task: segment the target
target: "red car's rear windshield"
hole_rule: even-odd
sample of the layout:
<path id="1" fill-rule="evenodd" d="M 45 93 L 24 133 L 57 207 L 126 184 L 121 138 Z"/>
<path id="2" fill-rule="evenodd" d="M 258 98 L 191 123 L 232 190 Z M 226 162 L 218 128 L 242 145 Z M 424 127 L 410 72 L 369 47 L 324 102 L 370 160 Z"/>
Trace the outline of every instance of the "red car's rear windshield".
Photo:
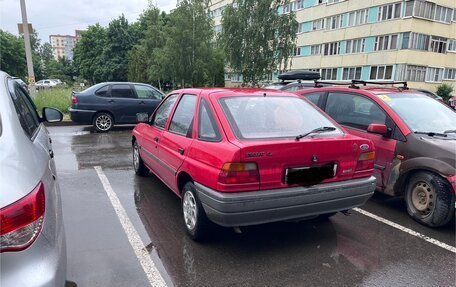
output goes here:
<path id="1" fill-rule="evenodd" d="M 285 138 L 294 138 L 299 135 L 307 133 L 314 129 L 322 127 L 332 127 L 336 130 L 323 133 L 316 136 L 332 136 L 344 134 L 337 126 L 336 126 L 323 114 L 303 99 L 296 97 L 274 96 L 237 96 L 233 97 L 223 97 L 218 100 L 226 116 L 235 135 L 240 139 L 262 139 Z"/>

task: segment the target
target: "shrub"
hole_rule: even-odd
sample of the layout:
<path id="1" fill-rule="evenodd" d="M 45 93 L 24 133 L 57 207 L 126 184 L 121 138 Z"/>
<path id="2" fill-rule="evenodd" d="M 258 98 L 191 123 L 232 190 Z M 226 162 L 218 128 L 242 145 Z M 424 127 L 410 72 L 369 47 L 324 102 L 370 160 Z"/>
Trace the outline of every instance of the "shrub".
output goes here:
<path id="1" fill-rule="evenodd" d="M 452 95 L 452 93 L 454 90 L 453 86 L 449 84 L 442 84 L 438 86 L 436 91 L 437 95 L 443 98 L 445 102 L 449 102 L 448 101 Z"/>

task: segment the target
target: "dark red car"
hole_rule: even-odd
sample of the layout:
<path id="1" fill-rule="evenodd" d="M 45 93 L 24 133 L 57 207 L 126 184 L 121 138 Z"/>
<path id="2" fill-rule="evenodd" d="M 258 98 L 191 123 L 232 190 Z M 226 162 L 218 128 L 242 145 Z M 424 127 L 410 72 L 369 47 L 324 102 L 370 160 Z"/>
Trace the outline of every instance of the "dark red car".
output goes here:
<path id="1" fill-rule="evenodd" d="M 333 86 L 296 91 L 313 102 L 341 125 L 350 133 L 371 140 L 376 146 L 375 173 L 377 180 L 377 190 L 392 196 L 405 196 L 408 213 L 417 221 L 426 225 L 434 227 L 447 224 L 455 215 L 456 163 L 456 113 L 446 105 L 416 90 L 409 89 L 405 86 L 401 87 L 394 87 L 364 86 L 370 82 L 357 81 L 350 86 L 337 87 Z"/>
<path id="2" fill-rule="evenodd" d="M 306 100 L 292 93 L 272 90 L 211 88 L 213 89 L 184 89 L 170 93 L 146 122 L 138 124 L 133 131 L 132 138 L 134 168 L 138 175 L 146 175 L 151 171 L 182 199 L 182 207 L 186 230 L 193 239 L 199 239 L 206 233 L 211 222 L 227 227 L 236 227 L 292 219 L 310 218 L 319 216 L 328 217 L 339 211 L 343 211 L 363 204 L 372 196 L 375 186 L 373 174 L 375 152 L 371 141 L 348 134 L 336 123 Z"/>

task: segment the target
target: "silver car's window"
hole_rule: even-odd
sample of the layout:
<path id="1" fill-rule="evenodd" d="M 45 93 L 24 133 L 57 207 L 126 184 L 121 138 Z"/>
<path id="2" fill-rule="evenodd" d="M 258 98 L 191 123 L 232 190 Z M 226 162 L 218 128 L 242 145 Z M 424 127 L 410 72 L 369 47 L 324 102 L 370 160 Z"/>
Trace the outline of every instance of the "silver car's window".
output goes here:
<path id="1" fill-rule="evenodd" d="M 219 102 L 234 132 L 238 138 L 245 139 L 262 139 L 285 138 L 293 138 L 301 134 L 307 133 L 314 129 L 322 127 L 335 127 L 334 131 L 318 135 L 319 136 L 330 136 L 341 135 L 342 133 L 324 114 L 320 112 L 305 100 L 297 97 L 269 96 L 265 97 L 261 96 L 239 96 L 235 97 L 220 98 Z"/>
<path id="2" fill-rule="evenodd" d="M 16 82 L 11 82 L 12 86 L 10 90 L 10 94 L 14 104 L 16 111 L 18 117 L 22 127 L 25 132 L 30 138 L 34 135 L 38 128 L 40 123 L 38 116 L 34 107 L 29 98 L 22 90 Z"/>

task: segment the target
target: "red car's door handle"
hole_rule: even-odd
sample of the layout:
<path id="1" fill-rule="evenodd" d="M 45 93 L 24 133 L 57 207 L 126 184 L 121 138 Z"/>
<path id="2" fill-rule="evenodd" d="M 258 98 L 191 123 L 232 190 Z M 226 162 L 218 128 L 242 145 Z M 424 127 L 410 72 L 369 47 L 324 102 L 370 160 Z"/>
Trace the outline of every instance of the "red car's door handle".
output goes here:
<path id="1" fill-rule="evenodd" d="M 184 149 L 183 148 L 179 148 L 178 150 L 179 154 L 183 155 L 184 153 Z"/>
<path id="2" fill-rule="evenodd" d="M 153 140 L 156 142 L 158 142 L 158 137 L 154 137 Z"/>

